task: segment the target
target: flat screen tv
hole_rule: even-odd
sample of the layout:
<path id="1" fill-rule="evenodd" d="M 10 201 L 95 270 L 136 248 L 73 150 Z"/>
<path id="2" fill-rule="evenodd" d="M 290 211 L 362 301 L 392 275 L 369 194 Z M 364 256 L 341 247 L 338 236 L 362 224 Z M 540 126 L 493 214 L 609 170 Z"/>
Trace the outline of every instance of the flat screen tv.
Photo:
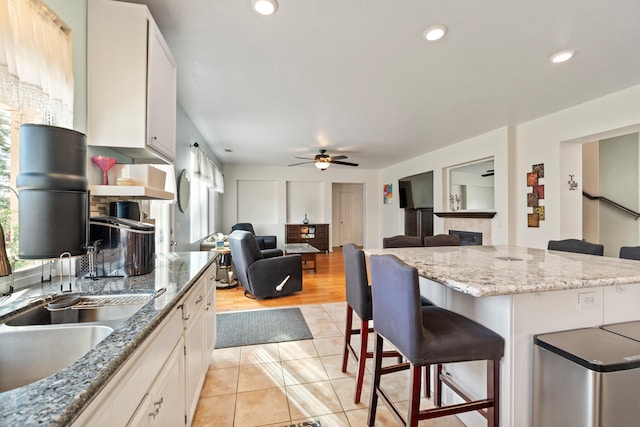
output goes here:
<path id="1" fill-rule="evenodd" d="M 411 209 L 429 207 L 433 207 L 433 172 L 426 172 L 419 174 L 410 176 L 399 179 L 399 204 L 400 208 Z"/>

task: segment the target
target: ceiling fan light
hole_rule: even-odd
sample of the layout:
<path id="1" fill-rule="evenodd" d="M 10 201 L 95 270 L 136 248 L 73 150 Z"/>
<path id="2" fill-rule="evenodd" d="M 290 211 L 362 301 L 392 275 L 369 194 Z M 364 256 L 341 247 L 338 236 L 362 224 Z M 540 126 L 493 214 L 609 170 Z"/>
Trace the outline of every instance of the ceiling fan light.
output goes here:
<path id="1" fill-rule="evenodd" d="M 252 8 L 258 13 L 266 16 L 271 15 L 277 11 L 278 7 L 277 0 L 252 0 Z"/>
<path id="2" fill-rule="evenodd" d="M 330 163 L 329 162 L 321 161 L 317 161 L 313 164 L 319 169 L 322 170 L 326 170 L 330 165 Z"/>
<path id="3" fill-rule="evenodd" d="M 550 62 L 555 63 L 560 63 L 565 62 L 572 58 L 575 54 L 575 50 L 564 50 L 566 51 L 561 51 L 556 53 L 549 58 Z"/>

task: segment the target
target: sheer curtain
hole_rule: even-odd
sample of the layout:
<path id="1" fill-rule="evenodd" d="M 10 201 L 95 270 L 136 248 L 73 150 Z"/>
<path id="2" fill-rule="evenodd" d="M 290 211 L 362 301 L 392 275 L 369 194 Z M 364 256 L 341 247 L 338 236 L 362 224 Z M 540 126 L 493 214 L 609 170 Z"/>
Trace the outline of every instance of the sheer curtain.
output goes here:
<path id="1" fill-rule="evenodd" d="M 216 193 L 220 193 L 224 191 L 224 186 L 222 175 L 219 170 L 200 148 L 196 147 L 192 154 L 193 176 L 191 186 L 191 215 L 190 219 L 191 229 L 190 237 L 192 243 L 215 231 L 213 228 L 215 225 L 215 199 Z"/>
<path id="2" fill-rule="evenodd" d="M 29 122 L 50 124 L 65 127 L 71 127 L 73 123 L 73 105 L 74 83 L 72 70 L 71 41 L 71 30 L 40 0 L 0 0 L 0 103 L 8 108 L 21 111 Z"/>

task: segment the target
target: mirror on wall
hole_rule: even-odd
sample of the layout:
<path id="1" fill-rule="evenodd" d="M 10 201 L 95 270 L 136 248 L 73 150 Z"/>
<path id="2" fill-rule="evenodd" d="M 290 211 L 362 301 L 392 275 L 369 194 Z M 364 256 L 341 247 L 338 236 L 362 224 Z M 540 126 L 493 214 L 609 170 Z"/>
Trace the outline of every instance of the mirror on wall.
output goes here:
<path id="1" fill-rule="evenodd" d="M 494 210 L 494 158 L 488 158 L 455 166 L 448 168 L 449 178 L 448 211 L 466 210 Z"/>

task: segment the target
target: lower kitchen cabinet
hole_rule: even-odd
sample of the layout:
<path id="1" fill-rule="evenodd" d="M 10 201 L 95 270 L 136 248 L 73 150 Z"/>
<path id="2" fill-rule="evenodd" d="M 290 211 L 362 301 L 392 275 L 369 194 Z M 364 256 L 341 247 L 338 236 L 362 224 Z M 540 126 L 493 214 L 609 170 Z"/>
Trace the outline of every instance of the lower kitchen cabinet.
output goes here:
<path id="1" fill-rule="evenodd" d="M 141 345 L 77 419 L 72 426 L 178 426 L 191 425 L 215 342 L 216 315 L 215 310 L 215 262 L 209 267 L 179 303 L 174 310 Z"/>

